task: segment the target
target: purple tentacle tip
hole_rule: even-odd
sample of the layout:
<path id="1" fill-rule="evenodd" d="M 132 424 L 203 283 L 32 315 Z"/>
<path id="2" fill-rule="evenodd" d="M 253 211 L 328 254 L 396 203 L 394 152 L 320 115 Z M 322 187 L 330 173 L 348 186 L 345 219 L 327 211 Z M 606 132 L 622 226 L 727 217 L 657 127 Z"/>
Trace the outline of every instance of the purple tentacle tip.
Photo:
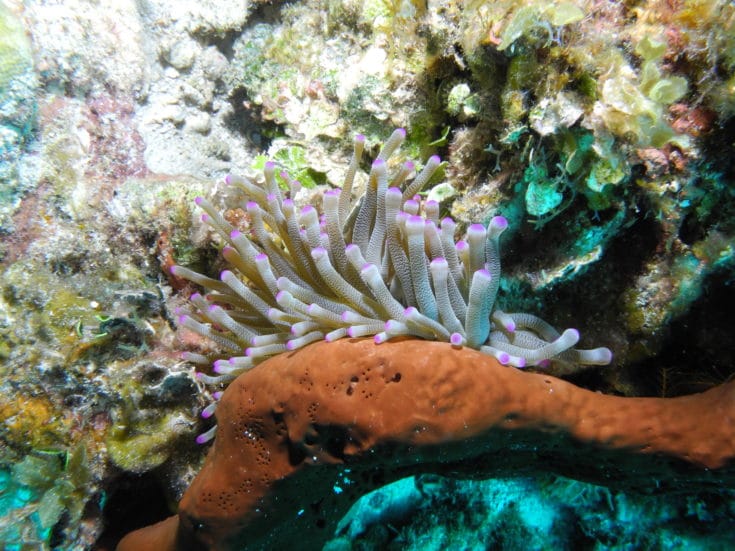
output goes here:
<path id="1" fill-rule="evenodd" d="M 225 363 L 229 363 L 225 360 L 216 360 L 213 365 L 213 371 L 217 373 L 223 373 L 222 368 L 223 370 L 222 364 Z"/>
<path id="2" fill-rule="evenodd" d="M 502 216 L 496 216 L 491 219 L 491 224 L 500 229 L 504 229 L 508 226 L 508 222 L 506 218 Z"/>
<path id="3" fill-rule="evenodd" d="M 194 200 L 195 204 L 198 205 L 202 205 L 200 204 L 204 201 L 203 197 L 199 196 L 197 196 Z"/>

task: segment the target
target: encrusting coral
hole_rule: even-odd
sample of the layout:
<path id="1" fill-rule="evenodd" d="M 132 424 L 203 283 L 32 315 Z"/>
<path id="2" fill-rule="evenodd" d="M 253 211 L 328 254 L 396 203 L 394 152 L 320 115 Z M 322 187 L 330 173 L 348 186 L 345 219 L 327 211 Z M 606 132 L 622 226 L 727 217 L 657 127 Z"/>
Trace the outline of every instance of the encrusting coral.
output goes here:
<path id="1" fill-rule="evenodd" d="M 552 361 L 584 365 L 605 365 L 612 359 L 608 348 L 581 350 L 572 348 L 580 338 L 576 328 L 559 332 L 542 319 L 527 313 L 505 313 L 495 305 L 500 282 L 499 237 L 508 224 L 503 217 L 493 217 L 487 226 L 470 224 L 465 239 L 455 242 L 455 222 L 450 218 L 439 219 L 439 203 L 418 196 L 441 163 L 437 156 L 432 156 L 413 179 L 414 163 L 406 162 L 389 178 L 387 162 L 407 136 L 404 129 L 395 130 L 372 163 L 365 194 L 357 201 L 352 200 L 352 190 L 364 146 L 364 136 L 357 135 L 343 188 L 324 193 L 322 216 L 309 204 L 297 215 L 293 199 L 284 197 L 279 186 L 274 162 L 265 164 L 263 186 L 241 178 L 228 177 L 227 181 L 246 195 L 245 207 L 250 219 L 251 238 L 232 226 L 206 198 L 197 198 L 196 202 L 206 213 L 203 219 L 227 241 L 221 253 L 232 267 L 215 280 L 181 266 L 172 266 L 171 273 L 207 288 L 207 295 L 196 293 L 190 299 L 197 312 L 180 315 L 178 323 L 215 342 L 233 355 L 216 358 L 213 369 L 218 375 L 199 374 L 204 383 L 226 383 L 268 357 L 297 349 L 316 341 L 373 335 L 377 344 L 399 336 L 412 336 L 474 348 L 512 366 L 546 365 Z M 185 358 L 198 364 L 211 364 L 211 357 L 185 352 Z M 294 197 L 300 185 L 284 172 L 280 174 Z M 214 436 L 214 428 L 198 438 L 202 443 Z M 214 413 L 214 405 L 205 411 L 205 417 Z"/>
<path id="2" fill-rule="evenodd" d="M 735 382 L 695 395 L 669 399 L 605 396 L 547 375 L 508 368 L 494 358 L 471 349 L 413 339 L 395 340 L 377 345 L 369 339 L 343 339 L 334 343 L 322 342 L 275 356 L 241 376 L 226 389 L 217 409 L 218 434 L 203 467 L 181 501 L 177 516 L 129 535 L 119 543 L 118 551 L 281 549 L 298 542 L 299 549 L 318 549 L 333 535 L 336 524 L 357 497 L 392 480 L 424 472 L 471 477 L 528 474 L 553 472 L 621 489 L 663 492 L 710 488 L 732 483 L 735 452 Z"/>

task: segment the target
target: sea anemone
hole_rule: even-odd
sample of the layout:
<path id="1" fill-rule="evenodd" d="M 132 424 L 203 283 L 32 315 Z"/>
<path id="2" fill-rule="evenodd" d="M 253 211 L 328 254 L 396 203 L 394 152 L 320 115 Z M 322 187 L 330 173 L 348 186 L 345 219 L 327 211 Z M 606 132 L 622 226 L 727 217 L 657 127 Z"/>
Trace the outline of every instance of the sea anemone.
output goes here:
<path id="1" fill-rule="evenodd" d="M 609 349 L 574 350 L 580 334 L 575 328 L 560 332 L 533 314 L 504 312 L 495 305 L 500 281 L 499 238 L 507 226 L 506 219 L 497 215 L 486 225 L 470 224 L 464 239 L 455 242 L 456 223 L 450 218 L 439 219 L 439 203 L 417 196 L 441 163 L 437 156 L 431 156 L 417 174 L 411 161 L 405 163 L 389 176 L 388 160 L 405 139 L 406 130 L 396 129 L 371 165 L 365 195 L 354 200 L 351 193 L 364 147 L 365 137 L 356 135 L 352 156 L 342 188 L 324 192 L 321 214 L 309 204 L 297 211 L 293 199 L 286 197 L 278 185 L 275 163 L 265 163 L 263 184 L 229 175 L 225 181 L 245 195 L 244 207 L 250 218 L 250 235 L 235 229 L 210 202 L 200 196 L 195 203 L 206 212 L 202 219 L 225 239 L 222 255 L 232 268 L 221 272 L 219 281 L 181 266 L 172 266 L 171 273 L 206 288 L 206 296 L 196 292 L 189 298 L 194 311 L 178 316 L 179 324 L 215 342 L 224 353 L 217 358 L 186 352 L 183 358 L 199 365 L 212 365 L 216 375 L 197 374 L 207 384 L 225 384 L 270 356 L 297 349 L 315 341 L 372 336 L 377 344 L 398 336 L 410 336 L 470 347 L 495 357 L 501 363 L 521 368 L 528 365 L 543 366 L 556 362 L 586 365 L 604 365 L 612 361 Z M 300 185 L 281 172 L 292 198 Z M 214 428 L 197 439 L 206 443 L 214 434 Z M 205 418 L 214 413 L 214 404 L 203 411 Z"/>

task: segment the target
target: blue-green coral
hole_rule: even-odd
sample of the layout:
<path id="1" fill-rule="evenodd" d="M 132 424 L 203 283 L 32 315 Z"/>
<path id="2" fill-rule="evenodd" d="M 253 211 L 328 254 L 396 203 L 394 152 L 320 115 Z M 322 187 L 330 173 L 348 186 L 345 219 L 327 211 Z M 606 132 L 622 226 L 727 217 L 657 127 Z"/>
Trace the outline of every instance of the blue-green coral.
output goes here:
<path id="1" fill-rule="evenodd" d="M 95 488 L 89 468 L 85 446 L 80 444 L 67 453 L 52 451 L 41 451 L 28 455 L 9 470 L 0 470 L 0 545 L 3 550 L 10 551 L 28 549 L 50 549 L 49 541 L 57 524 L 66 522 L 71 530 L 76 530 L 83 515 L 87 495 Z M 73 534 L 66 534 L 71 539 L 76 539 Z"/>

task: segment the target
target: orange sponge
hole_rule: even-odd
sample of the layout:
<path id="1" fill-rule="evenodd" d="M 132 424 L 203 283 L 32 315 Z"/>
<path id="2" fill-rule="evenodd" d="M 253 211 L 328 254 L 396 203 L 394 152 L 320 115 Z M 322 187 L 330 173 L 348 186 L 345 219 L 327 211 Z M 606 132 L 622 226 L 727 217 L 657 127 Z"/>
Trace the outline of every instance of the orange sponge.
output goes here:
<path id="1" fill-rule="evenodd" d="M 336 523 L 359 495 L 393 480 L 421 472 L 471 477 L 550 471 L 621 488 L 644 488 L 654 479 L 681 486 L 687 482 L 715 484 L 732 475 L 735 452 L 735 382 L 695 395 L 671 399 L 614 397 L 591 392 L 550 376 L 528 373 L 500 365 L 494 358 L 470 349 L 457 349 L 446 343 L 408 340 L 377 345 L 370 339 L 318 343 L 273 357 L 242 375 L 227 388 L 217 408 L 218 433 L 205 465 L 183 497 L 178 516 L 129 535 L 117 546 L 119 551 L 274 549 L 296 544 L 303 549 L 315 549 L 332 536 Z"/>

